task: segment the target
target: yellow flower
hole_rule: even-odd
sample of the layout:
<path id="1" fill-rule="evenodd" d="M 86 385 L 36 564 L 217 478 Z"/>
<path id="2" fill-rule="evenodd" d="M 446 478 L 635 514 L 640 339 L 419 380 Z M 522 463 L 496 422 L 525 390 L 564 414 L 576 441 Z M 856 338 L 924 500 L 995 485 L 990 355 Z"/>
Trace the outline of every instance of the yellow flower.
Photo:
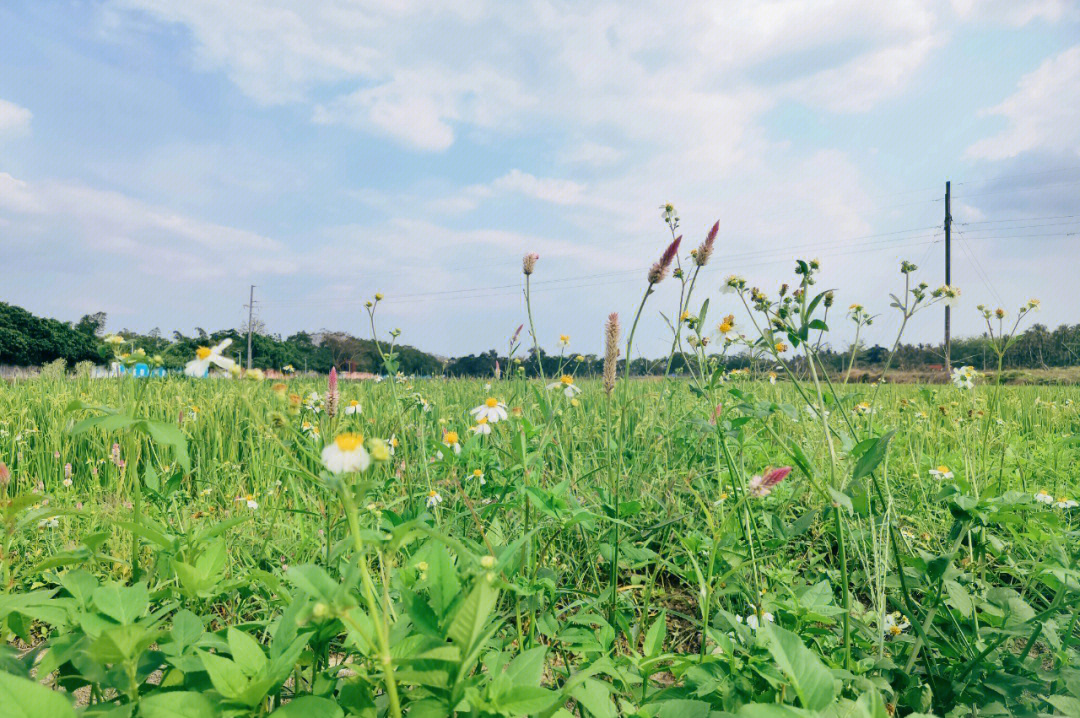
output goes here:
<path id="1" fill-rule="evenodd" d="M 774 347 L 775 351 L 778 353 L 782 353 L 786 351 L 788 347 L 785 343 L 781 342 L 777 342 Z"/>

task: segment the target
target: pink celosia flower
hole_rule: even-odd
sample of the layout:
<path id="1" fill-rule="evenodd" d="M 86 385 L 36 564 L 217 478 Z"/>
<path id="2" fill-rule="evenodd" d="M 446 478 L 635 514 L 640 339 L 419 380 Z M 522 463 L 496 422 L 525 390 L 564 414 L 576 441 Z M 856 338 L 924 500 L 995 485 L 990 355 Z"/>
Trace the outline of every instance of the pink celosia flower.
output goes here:
<path id="1" fill-rule="evenodd" d="M 763 475 L 756 475 L 751 478 L 748 486 L 750 494 L 755 497 L 764 497 L 769 495 L 774 487 L 784 480 L 792 470 L 792 467 L 788 466 L 774 469 L 769 469 L 765 471 Z"/>

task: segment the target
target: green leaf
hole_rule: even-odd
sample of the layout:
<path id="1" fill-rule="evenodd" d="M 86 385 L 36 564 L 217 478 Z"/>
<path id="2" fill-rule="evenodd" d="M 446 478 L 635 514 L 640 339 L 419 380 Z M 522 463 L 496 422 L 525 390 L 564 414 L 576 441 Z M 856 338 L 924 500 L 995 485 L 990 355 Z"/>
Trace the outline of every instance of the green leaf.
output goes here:
<path id="1" fill-rule="evenodd" d="M 234 662 L 218 655 L 203 652 L 199 655 L 214 687 L 221 695 L 230 700 L 239 701 L 244 694 L 250 681 L 239 666 Z"/>
<path id="2" fill-rule="evenodd" d="M 505 676 L 513 685 L 540 685 L 544 666 L 544 660 L 547 650 L 546 646 L 539 646 L 523 652 L 514 658 L 507 666 Z"/>
<path id="3" fill-rule="evenodd" d="M 891 431 L 877 438 L 875 443 L 861 455 L 856 463 L 852 476 L 852 480 L 857 480 L 865 477 L 872 473 L 886 456 L 889 442 L 895 432 Z"/>
<path id="4" fill-rule="evenodd" d="M 227 632 L 227 640 L 233 660 L 248 676 L 253 676 L 261 672 L 267 663 L 267 659 L 261 647 L 257 641 L 246 633 L 230 626 Z"/>
<path id="5" fill-rule="evenodd" d="M 647 633 L 644 642 L 644 650 L 646 656 L 653 656 L 657 655 L 661 652 L 664 640 L 666 636 L 666 610 L 661 610 L 653 623 Z"/>
<path id="6" fill-rule="evenodd" d="M 447 630 L 447 636 L 461 647 L 463 653 L 471 652 L 474 642 L 482 635 L 485 626 L 497 600 L 498 592 L 482 575 L 469 595 L 458 608 L 450 625 Z"/>
<path id="7" fill-rule="evenodd" d="M 270 715 L 279 718 L 343 718 L 344 712 L 340 706 L 332 700 L 312 695 L 304 695 L 278 708 Z"/>
<path id="8" fill-rule="evenodd" d="M 555 692 L 536 685 L 517 685 L 499 697 L 497 704 L 500 709 L 512 715 L 535 715 L 550 707 L 560 696 Z"/>
<path id="9" fill-rule="evenodd" d="M 6 673 L 0 672 L 0 702 L 5 718 L 75 718 L 75 712 L 62 693 L 55 692 L 33 681 Z"/>
<path id="10" fill-rule="evenodd" d="M 207 698 L 198 692 L 188 691 L 172 691 L 174 692 L 157 693 L 141 699 L 139 703 L 140 718 L 215 718 L 218 714 L 213 705 Z"/>
<path id="11" fill-rule="evenodd" d="M 835 683 L 830 672 L 815 654 L 806 648 L 799 636 L 770 623 L 765 623 L 763 628 L 768 641 L 768 648 L 779 668 L 791 682 L 802 706 L 810 710 L 820 710 L 834 701 L 836 690 Z"/>
<path id="12" fill-rule="evenodd" d="M 170 446 L 173 450 L 177 460 L 188 474 L 191 470 L 191 463 L 187 448 L 187 438 L 181 430 L 172 424 L 148 420 L 144 420 L 139 424 L 156 443 Z"/>
<path id="13" fill-rule="evenodd" d="M 149 596 L 146 585 L 141 582 L 127 588 L 116 582 L 110 582 L 94 590 L 92 596 L 95 607 L 101 612 L 122 624 L 129 624 L 133 622 L 144 614 L 149 604 Z"/>

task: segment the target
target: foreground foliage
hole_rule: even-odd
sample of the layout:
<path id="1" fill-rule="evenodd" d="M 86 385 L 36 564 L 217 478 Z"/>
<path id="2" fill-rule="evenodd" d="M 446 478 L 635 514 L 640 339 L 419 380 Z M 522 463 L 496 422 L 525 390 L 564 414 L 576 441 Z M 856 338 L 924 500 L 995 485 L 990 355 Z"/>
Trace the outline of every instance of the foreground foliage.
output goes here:
<path id="1" fill-rule="evenodd" d="M 724 371 L 705 347 L 708 302 L 689 315 L 690 283 L 673 326 L 673 351 L 687 345 L 699 360 L 687 380 L 631 381 L 575 382 L 570 361 L 552 381 L 385 381 L 330 387 L 312 381 L 42 379 L 0 387 L 0 635 L 0 705 L 27 716 L 442 716 L 965 716 L 1080 715 L 1080 670 L 1076 669 L 1078 601 L 1076 389 L 985 386 L 961 372 L 954 387 L 836 385 L 827 375 L 796 382 L 783 357 L 797 347 L 811 370 L 832 299 L 810 293 L 814 265 L 799 263 L 800 290 L 772 301 L 733 278 L 728 283 L 762 324 L 749 348 L 774 358 L 779 381 Z M 895 301 L 905 320 L 931 295 L 909 285 Z M 616 316 L 608 325 L 609 355 L 632 357 L 632 326 L 623 350 Z M 396 371 L 393 345 L 378 345 L 389 375 Z"/>

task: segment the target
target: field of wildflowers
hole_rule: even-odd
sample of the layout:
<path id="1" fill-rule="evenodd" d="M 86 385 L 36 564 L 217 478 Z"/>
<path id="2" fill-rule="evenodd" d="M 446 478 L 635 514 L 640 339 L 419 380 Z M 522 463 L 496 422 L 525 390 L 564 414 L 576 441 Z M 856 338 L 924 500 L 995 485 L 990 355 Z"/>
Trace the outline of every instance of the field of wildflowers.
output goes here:
<path id="1" fill-rule="evenodd" d="M 1001 387 L 960 366 L 947 386 L 853 385 L 815 362 L 831 322 L 869 322 L 861 305 L 838 310 L 833 293 L 815 289 L 816 261 L 797 261 L 794 278 L 770 294 L 732 275 L 718 293 L 696 281 L 713 252 L 717 227 L 684 256 L 674 209 L 664 209 L 673 240 L 645 276 L 647 288 L 635 314 L 607 318 L 603 379 L 578 380 L 570 357 L 555 376 L 526 377 L 513 362 L 490 380 L 414 380 L 397 373 L 394 332 L 378 333 L 379 294 L 366 307 L 387 379 L 362 383 L 301 376 L 278 382 L 242 372 L 217 346 L 200 349 L 182 377 L 101 379 L 55 372 L 0 388 L 0 713 L 21 716 L 327 716 L 748 716 L 1080 716 L 1077 436 L 1077 388 Z M 681 281 L 679 307 L 668 313 L 673 349 L 695 356 L 688 377 L 648 382 L 624 376 L 638 321 L 658 282 Z M 955 287 L 928 288 L 905 261 L 893 300 L 901 335 L 916 311 L 960 297 Z M 1036 299 L 1011 316 L 981 307 L 1001 362 Z M 723 356 L 738 349 L 768 364 L 767 372 L 724 371 Z M 511 357 L 537 343 L 530 309 L 508 349 Z M 539 256 L 523 258 L 526 300 Z"/>

